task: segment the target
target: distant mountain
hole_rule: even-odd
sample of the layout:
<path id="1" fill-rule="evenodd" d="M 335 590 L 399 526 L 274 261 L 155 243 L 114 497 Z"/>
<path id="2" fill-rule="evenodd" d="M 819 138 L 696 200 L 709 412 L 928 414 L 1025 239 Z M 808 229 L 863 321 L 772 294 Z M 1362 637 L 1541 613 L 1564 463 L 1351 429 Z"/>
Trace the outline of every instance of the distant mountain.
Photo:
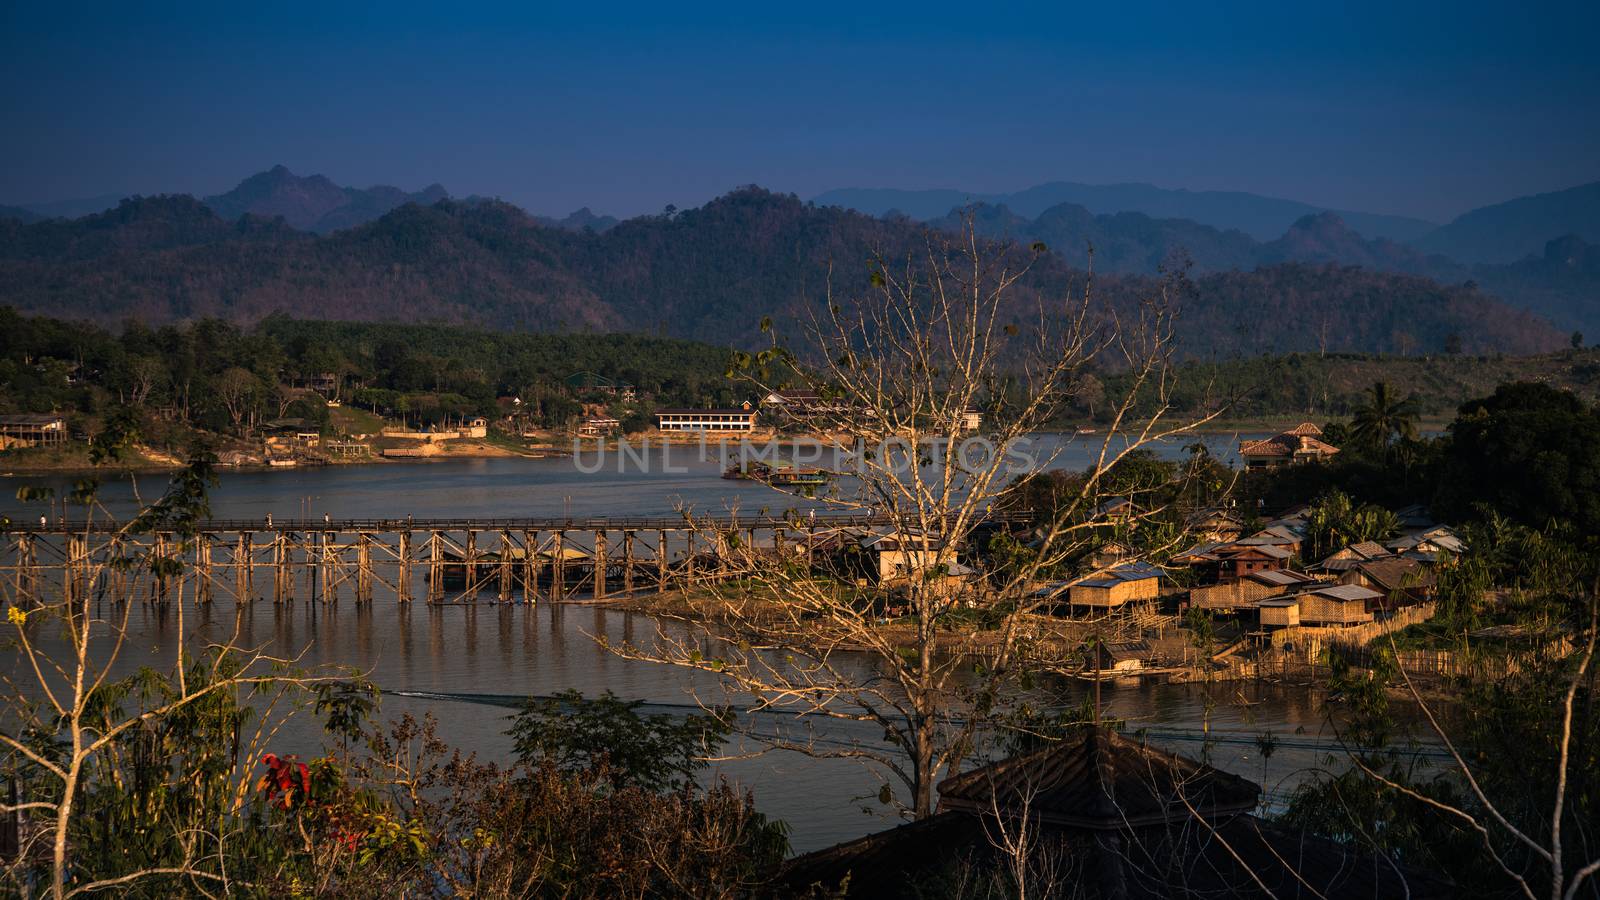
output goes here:
<path id="1" fill-rule="evenodd" d="M 43 220 L 45 217 L 25 208 L 5 205 L 0 205 L 0 219 L 8 219 L 27 224 Z"/>
<path id="2" fill-rule="evenodd" d="M 322 175 L 298 176 L 279 164 L 268 171 L 251 176 L 227 193 L 205 198 L 203 202 L 224 219 L 233 220 L 247 214 L 269 218 L 281 217 L 291 226 L 300 230 L 323 233 L 349 228 L 369 222 L 406 203 L 433 204 L 448 197 L 446 190 L 437 183 L 415 193 L 408 193 L 398 188 L 380 185 L 365 189 L 341 187 Z"/>
<path id="3" fill-rule="evenodd" d="M 74 269 L 92 261 L 113 260 L 114 267 L 133 257 L 143 257 L 196 246 L 238 243 L 285 245 L 303 236 L 277 221 L 247 215 L 232 223 L 221 219 L 205 205 L 189 195 L 165 195 L 153 197 L 135 197 L 122 200 L 114 209 L 73 220 L 56 218 L 27 225 L 0 220 L 0 260 L 16 263 L 50 259 Z"/>
<path id="4" fill-rule="evenodd" d="M 1542 253 L 1502 266 L 1478 266 L 1473 269 L 1473 277 L 1485 288 L 1501 296 L 1514 296 L 1518 305 L 1548 318 L 1560 326 L 1587 332 L 1591 341 L 1600 336 L 1600 243 L 1590 243 L 1579 237 L 1570 235 L 1546 243 Z"/>
<path id="5" fill-rule="evenodd" d="M 539 216 L 534 217 L 539 223 L 551 227 L 574 231 L 581 231 L 585 229 L 591 229 L 596 232 L 603 232 L 617 225 L 620 220 L 608 215 L 597 215 L 586 206 L 561 219 L 551 217 Z"/>
<path id="6" fill-rule="evenodd" d="M 1600 242 L 1600 182 L 1593 182 L 1564 190 L 1524 197 L 1470 211 L 1451 222 L 1413 241 L 1414 245 L 1425 252 L 1441 254 L 1464 262 L 1479 263 L 1509 263 L 1542 253 L 1548 241 L 1572 234 L 1591 242 Z"/>
<path id="7" fill-rule="evenodd" d="M 1443 279 L 1464 276 L 1464 269 L 1448 259 L 1427 256 L 1410 246 L 1384 238 L 1366 239 L 1335 213 L 1326 212 L 1307 216 L 1295 222 L 1282 237 L 1258 246 L 1253 254 L 1256 265 L 1269 265 L 1284 262 L 1331 262 L 1346 265 L 1356 265 L 1380 271 L 1420 274 Z"/>
<path id="8" fill-rule="evenodd" d="M 0 222 L 0 303 L 23 310 L 116 323 L 131 316 L 154 322 L 210 316 L 250 322 L 276 312 L 352 320 L 468 323 L 521 330 L 631 330 L 749 346 L 763 340 L 757 323 L 764 314 L 788 325 L 816 310 L 828 283 L 843 294 L 868 289 L 868 251 L 907 255 L 926 242 L 925 226 L 906 221 L 887 221 L 752 188 L 731 193 L 697 209 L 624 221 L 603 232 L 546 227 L 519 209 L 495 201 L 406 204 L 368 223 L 321 236 L 293 230 L 284 221 L 247 216 L 230 223 L 190 197 L 132 199 L 110 213 L 70 222 Z M 1565 333 L 1470 286 L 1340 266 L 1293 263 L 1202 275 L 1185 289 L 1179 341 L 1188 355 L 1209 357 L 1299 350 L 1436 352 L 1454 335 L 1468 352 L 1529 352 L 1561 346 Z M 1009 314 L 1022 321 L 1044 298 L 1068 295 L 1083 273 L 1058 255 L 1046 254 L 1019 285 Z M 1148 276 L 1105 274 L 1096 278 L 1096 301 L 1130 316 L 1155 285 Z"/>
<path id="9" fill-rule="evenodd" d="M 1154 218 L 1187 219 L 1223 230 L 1238 230 L 1259 240 L 1273 240 L 1303 216 L 1331 210 L 1305 203 L 1242 192 L 1198 191 L 1166 189 L 1143 183 L 1092 185 L 1069 182 L 1052 182 L 1009 194 L 983 194 L 951 190 L 844 189 L 826 192 L 813 200 L 819 205 L 839 206 L 878 216 L 895 209 L 916 220 L 939 218 L 951 209 L 977 202 L 1006 206 L 1022 216 L 1037 217 L 1049 208 L 1064 203 L 1076 204 L 1096 214 L 1141 213 Z M 1412 218 L 1348 211 L 1333 211 L 1363 235 L 1401 241 L 1413 240 L 1437 227 L 1434 223 Z"/>
<path id="10" fill-rule="evenodd" d="M 1419 275 L 1447 284 L 1477 283 L 1508 304 L 1545 316 L 1560 328 L 1600 335 L 1600 268 L 1593 264 L 1594 245 L 1574 236 L 1546 243 L 1539 254 L 1511 264 L 1466 264 L 1387 239 L 1366 239 L 1331 212 L 1304 216 L 1274 241 L 1259 242 L 1238 231 L 1223 231 L 1188 220 L 1154 218 L 1135 213 L 1097 216 L 1075 204 L 1061 204 L 1030 220 L 1003 206 L 980 205 L 953 211 L 927 224 L 946 231 L 959 231 L 968 213 L 982 236 L 1028 243 L 1040 240 L 1075 266 L 1088 264 L 1088 247 L 1094 247 L 1094 269 L 1105 273 L 1153 274 L 1167 267 L 1186 265 L 1197 275 L 1296 263 L 1353 265 L 1374 271 Z"/>

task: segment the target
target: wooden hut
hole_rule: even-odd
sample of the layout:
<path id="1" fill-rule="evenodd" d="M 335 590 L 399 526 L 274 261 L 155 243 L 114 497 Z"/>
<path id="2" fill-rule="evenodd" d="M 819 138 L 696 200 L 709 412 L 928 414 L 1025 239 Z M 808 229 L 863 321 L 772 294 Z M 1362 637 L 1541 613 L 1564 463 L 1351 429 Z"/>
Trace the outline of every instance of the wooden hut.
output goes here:
<path id="1" fill-rule="evenodd" d="M 1074 581 L 1068 585 L 1068 602 L 1072 608 L 1102 612 L 1125 608 L 1129 605 L 1153 601 L 1159 596 L 1163 573 L 1158 567 L 1143 562 L 1132 562 L 1121 564 L 1099 573 Z"/>

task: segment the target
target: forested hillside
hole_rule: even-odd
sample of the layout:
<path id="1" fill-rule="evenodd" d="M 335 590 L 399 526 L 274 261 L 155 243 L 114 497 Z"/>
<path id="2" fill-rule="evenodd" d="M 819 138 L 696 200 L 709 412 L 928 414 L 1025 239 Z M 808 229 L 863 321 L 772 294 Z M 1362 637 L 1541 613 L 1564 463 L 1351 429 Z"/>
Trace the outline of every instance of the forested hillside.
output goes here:
<path id="1" fill-rule="evenodd" d="M 352 320 L 468 323 L 523 331 L 632 330 L 727 344 L 753 344 L 762 316 L 794 321 L 822 303 L 831 270 L 835 290 L 850 292 L 865 287 L 873 249 L 897 258 L 927 247 L 926 226 L 805 204 L 796 198 L 749 187 L 698 209 L 625 221 L 602 233 L 550 229 L 515 207 L 491 201 L 405 205 L 365 225 L 317 237 L 249 216 L 231 224 L 188 197 L 135 198 L 100 216 L 33 224 L 0 221 L 0 302 L 25 310 L 115 323 L 131 317 L 155 323 L 209 316 L 250 323 L 274 313 Z M 1446 286 L 1421 278 L 1326 265 L 1287 264 L 1197 277 L 1183 291 L 1182 349 L 1194 357 L 1311 350 L 1417 353 L 1456 347 L 1467 352 L 1534 352 L 1565 344 L 1565 333 L 1468 285 Z M 1046 254 L 1018 290 L 1016 316 L 1028 315 L 1034 299 L 1082 289 L 1083 272 L 1058 255 Z M 1107 310 L 1130 310 L 1158 284 L 1148 275 L 1097 276 L 1094 289 Z"/>

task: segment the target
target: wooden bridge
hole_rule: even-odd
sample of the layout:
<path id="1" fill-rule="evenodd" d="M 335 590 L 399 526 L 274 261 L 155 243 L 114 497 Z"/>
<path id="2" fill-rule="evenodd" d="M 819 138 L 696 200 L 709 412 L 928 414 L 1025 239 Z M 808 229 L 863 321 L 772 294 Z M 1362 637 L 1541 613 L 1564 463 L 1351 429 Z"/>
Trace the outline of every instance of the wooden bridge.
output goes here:
<path id="1" fill-rule="evenodd" d="M 191 532 L 133 531 L 125 523 L 15 522 L 0 520 L 0 583 L 16 602 L 35 602 L 52 595 L 160 602 L 187 594 L 202 603 L 215 599 L 336 602 L 343 595 L 365 603 L 380 595 L 407 603 L 420 597 L 430 603 L 474 601 L 488 595 L 501 602 L 533 602 L 541 595 L 558 600 L 580 595 L 597 599 L 663 590 L 726 574 L 727 551 L 734 543 L 776 554 L 809 555 L 844 529 L 892 527 L 892 519 L 877 515 L 791 515 L 781 516 L 692 518 L 682 517 L 613 517 L 578 519 L 381 519 L 209 520 Z M 994 513 L 986 522 L 1021 520 L 1026 513 Z"/>

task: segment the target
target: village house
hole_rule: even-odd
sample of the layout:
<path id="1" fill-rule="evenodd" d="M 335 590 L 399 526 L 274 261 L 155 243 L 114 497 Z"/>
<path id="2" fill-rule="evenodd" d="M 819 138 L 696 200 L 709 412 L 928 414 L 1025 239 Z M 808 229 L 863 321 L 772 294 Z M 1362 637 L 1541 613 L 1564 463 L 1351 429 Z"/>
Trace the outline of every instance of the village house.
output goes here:
<path id="1" fill-rule="evenodd" d="M 612 435 L 620 430 L 621 424 L 619 420 L 613 417 L 601 415 L 587 416 L 581 420 L 578 427 L 578 432 L 581 436 L 590 437 L 599 437 Z"/>
<path id="2" fill-rule="evenodd" d="M 790 414 L 802 414 L 814 410 L 822 405 L 822 398 L 818 392 L 806 389 L 782 389 L 769 392 L 760 401 L 761 406 L 779 409 Z"/>
<path id="3" fill-rule="evenodd" d="M 1075 611 L 1103 612 L 1122 611 L 1151 604 L 1159 597 L 1163 575 L 1160 568 L 1145 562 L 1128 562 L 1068 583 L 1066 589 L 1068 604 Z"/>
<path id="4" fill-rule="evenodd" d="M 1325 461 L 1338 453 L 1339 449 L 1321 440 L 1322 430 L 1308 421 L 1290 430 L 1266 439 L 1241 442 L 1239 452 L 1249 470 L 1268 470 L 1287 465 Z"/>
<path id="5" fill-rule="evenodd" d="M 1084 656 L 1084 674 L 1095 677 L 1114 677 L 1135 675 L 1142 671 L 1153 657 L 1153 652 L 1149 642 L 1141 640 L 1116 642 L 1097 641 L 1092 644 L 1083 644 L 1080 649 Z"/>
<path id="6" fill-rule="evenodd" d="M 1406 533 L 1385 543 L 1385 547 L 1397 555 L 1407 556 L 1418 559 L 1434 560 L 1440 557 L 1453 558 L 1466 551 L 1466 543 L 1447 526 L 1438 525 Z"/>
<path id="7" fill-rule="evenodd" d="M 1380 559 L 1392 558 L 1394 554 L 1382 545 L 1373 541 L 1366 541 L 1347 546 L 1331 554 L 1315 565 L 1309 568 L 1310 572 L 1338 574 L 1351 570 L 1364 563 Z"/>
<path id="8" fill-rule="evenodd" d="M 757 412 L 748 401 L 738 408 L 704 409 L 664 409 L 656 411 L 657 427 L 662 431 L 741 432 L 749 432 L 755 428 Z"/>
<path id="9" fill-rule="evenodd" d="M 859 546 L 868 555 L 871 580 L 883 583 L 919 576 L 937 563 L 944 544 L 941 538 L 917 534 L 903 534 L 892 531 L 887 533 L 869 533 L 859 538 Z M 946 565 L 954 563 L 954 554 L 946 554 Z"/>
<path id="10" fill-rule="evenodd" d="M 1140 513 L 1136 505 L 1127 497 L 1113 497 L 1099 504 L 1090 515 L 1093 523 L 1115 526 L 1137 527 Z"/>
<path id="11" fill-rule="evenodd" d="M 56 414 L 12 414 L 0 416 L 0 450 L 22 447 L 49 446 L 59 446 L 67 441 L 68 432 L 65 418 Z"/>
<path id="12" fill-rule="evenodd" d="M 1088 565 L 1096 569 L 1107 568 L 1134 558 L 1136 552 L 1128 544 L 1117 541 L 1108 541 L 1099 545 L 1089 556 L 1087 560 Z M 1042 546 L 1042 540 L 1037 545 Z"/>
<path id="13" fill-rule="evenodd" d="M 1293 627 L 1297 627 L 1301 624 L 1299 616 L 1300 602 L 1296 596 L 1281 596 L 1260 600 L 1255 605 L 1258 611 L 1259 626 L 1264 630 L 1273 630 Z"/>
<path id="14" fill-rule="evenodd" d="M 1298 624 L 1308 626 L 1346 626 L 1364 624 L 1375 620 L 1374 612 L 1383 602 L 1383 595 L 1376 591 L 1357 585 L 1336 584 L 1321 587 L 1295 594 L 1287 598 L 1274 598 L 1264 603 L 1288 599 L 1295 601 L 1298 607 Z"/>
<path id="15" fill-rule="evenodd" d="M 1384 598 L 1383 607 L 1387 609 L 1393 606 L 1425 601 L 1433 596 L 1436 580 L 1432 567 L 1419 560 L 1406 557 L 1390 557 L 1365 561 L 1343 572 L 1338 579 L 1339 584 L 1356 585 L 1381 592 Z"/>
<path id="16" fill-rule="evenodd" d="M 1312 588 L 1322 582 L 1308 574 L 1288 569 L 1272 569 L 1252 572 L 1233 580 L 1192 588 L 1189 595 L 1189 606 L 1219 613 L 1232 613 L 1255 606 L 1259 601 L 1297 591 Z"/>
<path id="17" fill-rule="evenodd" d="M 1172 559 L 1173 564 L 1191 568 L 1200 584 L 1221 584 L 1231 582 L 1256 572 L 1286 569 L 1295 555 L 1286 547 L 1271 543 L 1234 542 L 1206 542 L 1175 555 Z"/>
<path id="18" fill-rule="evenodd" d="M 961 428 L 965 431 L 976 431 L 980 429 L 982 424 L 982 415 L 980 411 L 972 408 L 968 408 L 963 411 L 961 421 Z"/>
<path id="19" fill-rule="evenodd" d="M 1243 519 L 1235 510 L 1211 507 L 1193 513 L 1186 518 L 1186 526 L 1189 533 L 1207 541 L 1225 542 L 1235 540 L 1243 535 Z"/>

